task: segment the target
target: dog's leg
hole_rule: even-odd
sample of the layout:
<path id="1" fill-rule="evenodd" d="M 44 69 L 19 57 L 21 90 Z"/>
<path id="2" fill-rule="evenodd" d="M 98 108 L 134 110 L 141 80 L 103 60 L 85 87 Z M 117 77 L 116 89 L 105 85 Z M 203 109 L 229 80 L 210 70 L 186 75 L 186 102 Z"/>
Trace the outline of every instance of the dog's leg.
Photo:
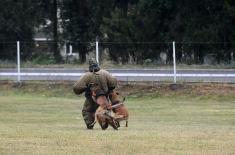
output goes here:
<path id="1" fill-rule="evenodd" d="M 112 114 L 108 112 L 109 113 L 104 113 L 105 121 L 106 122 L 110 125 L 116 130 L 118 130 L 118 129 L 120 126 L 119 121 L 116 120 L 114 116 L 110 115 Z"/>
<path id="2" fill-rule="evenodd" d="M 90 127 L 95 125 L 97 121 L 96 120 L 91 124 L 89 125 Z"/>
<path id="3" fill-rule="evenodd" d="M 116 115 L 115 117 L 115 121 L 116 120 L 119 122 L 123 120 L 126 120 L 126 122 L 125 126 L 128 127 L 128 118 L 124 115 Z"/>
<path id="4" fill-rule="evenodd" d="M 112 129 L 118 130 L 118 129 L 120 126 L 119 122 L 112 118 L 113 119 L 108 118 L 110 119 L 107 119 L 108 124 L 112 126 L 114 128 Z"/>

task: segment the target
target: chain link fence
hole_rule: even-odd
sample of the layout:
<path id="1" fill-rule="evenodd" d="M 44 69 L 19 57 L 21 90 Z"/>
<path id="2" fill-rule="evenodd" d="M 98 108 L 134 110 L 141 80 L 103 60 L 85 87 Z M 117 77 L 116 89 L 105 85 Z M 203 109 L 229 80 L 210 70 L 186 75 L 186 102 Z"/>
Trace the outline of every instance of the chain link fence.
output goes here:
<path id="1" fill-rule="evenodd" d="M 99 57 L 98 55 L 100 65 L 103 65 L 108 68 L 126 68 L 127 66 L 133 68 L 171 68 L 173 63 L 173 42 L 167 42 L 163 43 L 157 42 L 134 42 L 136 43 L 128 42 L 98 42 Z M 96 42 L 86 42 L 80 43 L 65 41 L 67 42 L 39 41 L 35 41 L 33 42 L 20 42 L 20 47 L 21 67 L 29 68 L 30 67 L 45 67 L 46 64 L 49 67 L 57 67 L 59 64 L 61 68 L 66 66 L 73 67 L 73 63 L 76 67 L 83 66 L 83 63 L 87 62 L 89 58 L 96 58 Z M 191 42 L 176 42 L 175 45 L 177 68 L 182 69 L 201 69 L 205 68 L 212 69 L 230 69 L 235 68 L 235 43 L 208 43 L 204 42 L 200 43 Z M 16 68 L 17 52 L 17 42 L 0 42 L 0 68 Z M 61 57 L 60 61 L 56 61 L 55 54 L 55 49 Z M 57 49 L 54 48 L 56 44 Z"/>
<path id="2" fill-rule="evenodd" d="M 173 63 L 173 42 L 162 43 L 148 42 L 124 43 L 118 43 L 102 42 L 99 43 L 100 57 L 101 64 L 106 62 L 108 60 L 112 63 L 119 64 L 123 66 L 127 65 L 131 65 L 140 67 L 155 68 L 171 68 Z M 190 43 L 182 43 L 176 42 L 175 45 L 176 57 L 177 67 L 180 69 L 226 69 L 230 69 L 235 68 L 235 49 L 234 44 L 230 43 Z"/>
<path id="3" fill-rule="evenodd" d="M 156 81 L 172 81 L 173 77 L 180 81 L 210 81 L 211 77 L 218 81 L 226 78 L 235 79 L 234 73 L 235 65 L 235 43 L 183 42 L 175 42 L 175 46 L 173 46 L 173 42 L 71 42 L 73 41 L 56 42 L 48 40 L 43 41 L 19 42 L 20 69 L 17 68 L 17 42 L 0 42 L 0 65 L 1 79 L 16 79 L 16 73 L 22 76 L 22 80 L 75 80 L 87 70 L 88 64 L 88 60 L 91 58 L 96 58 L 102 68 L 108 69 L 110 71 L 119 76 L 120 80 L 129 81 L 141 80 Z M 174 68 L 174 49 L 175 51 L 175 71 Z M 15 73 L 7 76 L 3 73 Z M 28 73 L 39 73 L 37 74 L 31 74 Z M 43 79 L 39 77 L 45 76 Z"/>

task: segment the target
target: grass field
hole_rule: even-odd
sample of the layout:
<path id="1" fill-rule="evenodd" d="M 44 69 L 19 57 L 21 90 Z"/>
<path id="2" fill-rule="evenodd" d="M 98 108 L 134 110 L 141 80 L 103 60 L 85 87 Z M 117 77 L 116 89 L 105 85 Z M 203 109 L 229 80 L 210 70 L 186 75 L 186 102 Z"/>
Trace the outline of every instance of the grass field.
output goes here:
<path id="1" fill-rule="evenodd" d="M 0 93 L 0 154 L 44 154 L 64 154 L 68 155 L 73 154 L 90 155 L 94 154 L 101 155 L 109 154 L 110 155 L 127 155 L 146 154 L 150 155 L 161 154 L 181 154 L 230 155 L 235 154 L 235 96 L 208 95 L 204 96 L 188 96 L 184 94 L 180 95 L 160 96 L 131 97 L 127 98 L 126 103 L 130 111 L 129 128 L 122 127 L 117 132 L 110 128 L 106 131 L 102 131 L 97 124 L 92 131 L 86 130 L 81 114 L 81 110 L 83 102 L 83 97 L 73 97 L 69 96 L 53 97 L 47 97 L 41 94 L 22 93 L 24 94 L 6 93 Z"/>

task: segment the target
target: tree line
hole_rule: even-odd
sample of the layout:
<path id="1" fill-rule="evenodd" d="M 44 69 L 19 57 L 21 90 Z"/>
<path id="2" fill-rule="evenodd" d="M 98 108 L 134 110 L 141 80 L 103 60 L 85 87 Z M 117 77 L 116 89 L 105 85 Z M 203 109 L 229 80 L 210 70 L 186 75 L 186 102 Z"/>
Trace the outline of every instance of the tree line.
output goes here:
<path id="1" fill-rule="evenodd" d="M 119 62 L 126 63 L 131 59 L 136 63 L 143 63 L 144 60 L 149 59 L 152 61 L 157 61 L 162 53 L 166 53 L 166 63 L 170 63 L 172 56 L 172 47 L 166 42 L 176 41 L 177 61 L 184 63 L 190 63 L 203 64 L 205 56 L 212 53 L 218 63 L 231 63 L 235 58 L 235 53 L 234 49 L 235 41 L 235 0 L 222 0 L 218 1 L 208 0 L 120 0 L 36 0 L 1 0 L 0 5 L 0 42 L 7 42 L 19 40 L 25 42 L 33 42 L 34 35 L 38 27 L 42 26 L 45 32 L 53 38 L 53 43 L 52 52 L 56 62 L 62 62 L 57 42 L 70 41 L 78 52 L 81 64 L 86 61 L 86 56 L 91 50 L 91 44 L 84 44 L 98 39 L 103 49 L 108 49 L 110 57 L 114 62 Z M 14 54 L 15 50 L 0 44 L 1 59 L 11 59 Z M 33 43 L 31 46 L 23 45 L 23 58 L 27 58 L 34 47 Z"/>

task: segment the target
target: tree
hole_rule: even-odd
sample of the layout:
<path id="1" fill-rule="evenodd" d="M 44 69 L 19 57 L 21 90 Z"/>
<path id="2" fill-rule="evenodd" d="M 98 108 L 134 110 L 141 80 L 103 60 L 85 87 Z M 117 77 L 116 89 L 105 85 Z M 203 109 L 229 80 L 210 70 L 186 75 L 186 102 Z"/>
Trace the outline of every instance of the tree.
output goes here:
<path id="1" fill-rule="evenodd" d="M 52 37 L 53 35 L 53 55 L 55 59 L 56 63 L 61 62 L 61 57 L 60 52 L 58 48 L 59 41 L 58 26 L 58 10 L 61 9 L 61 8 L 60 4 L 63 3 L 59 0 L 39 0 L 40 4 L 40 8 L 39 10 L 40 14 L 40 18 L 43 20 L 42 23 L 44 22 L 44 25 L 46 25 L 46 20 L 52 21 L 51 22 L 51 24 L 47 25 L 47 28 L 45 28 L 45 32 L 51 33 L 50 34 Z"/>
<path id="2" fill-rule="evenodd" d="M 163 45 L 159 46 L 155 44 L 148 44 L 143 45 L 135 42 L 157 42 L 166 41 L 168 38 L 167 32 L 169 32 L 169 23 L 172 17 L 173 3 L 169 1 L 165 0 L 148 0 L 150 1 L 142 0 L 137 1 L 129 1 L 129 2 L 127 7 L 116 7 L 109 18 L 104 18 L 104 23 L 102 27 L 103 33 L 108 35 L 108 41 L 115 42 L 125 42 L 129 44 L 127 48 L 122 45 L 117 47 L 111 47 L 111 56 L 116 62 L 118 57 L 122 57 L 122 62 L 128 61 L 129 55 L 133 58 L 136 63 L 143 63 L 143 60 L 148 59 L 158 59 L 161 50 L 165 48 Z M 128 10 L 125 9 L 128 8 Z"/>
<path id="3" fill-rule="evenodd" d="M 22 1 L 10 0 L 0 1 L 0 41 L 7 41 L 14 42 L 17 40 L 28 42 L 32 42 L 33 35 L 36 27 L 42 24 L 49 26 L 47 30 L 54 39 L 53 54 L 57 62 L 61 62 L 61 57 L 58 48 L 58 42 L 63 41 L 70 41 L 73 46 L 75 51 L 78 51 L 81 63 L 86 62 L 86 55 L 95 47 L 91 43 L 98 39 L 102 42 L 115 42 L 115 44 L 101 44 L 108 48 L 112 59 L 117 62 L 127 63 L 132 58 L 135 63 L 142 63 L 146 60 L 150 59 L 153 61 L 158 60 L 161 52 L 167 53 L 168 62 L 171 62 L 172 56 L 171 47 L 167 44 L 156 44 L 160 42 L 170 42 L 174 40 L 177 42 L 177 51 L 176 56 L 178 62 L 192 62 L 203 65 L 205 56 L 212 53 L 216 56 L 217 63 L 230 63 L 235 55 L 233 51 L 235 35 L 235 2 L 232 0 L 215 1 L 211 0 L 177 0 L 173 1 L 169 0 L 113 0 L 115 1 L 106 0 L 37 0 L 33 1 L 27 0 Z M 15 59 L 12 57 L 16 51 L 6 46 L 0 45 L 3 56 L 9 59 Z M 63 32 L 62 34 L 58 33 L 58 13 L 61 13 Z M 29 56 L 29 48 L 22 46 L 25 50 L 22 50 L 23 54 L 23 58 Z M 51 24 L 44 24 L 50 20 Z"/>
<path id="4" fill-rule="evenodd" d="M 61 13 L 63 21 L 64 37 L 65 38 L 73 43 L 73 47 L 79 51 L 79 55 L 81 62 L 81 63 L 85 62 L 86 52 L 87 54 L 88 50 L 84 42 L 86 42 L 90 39 L 89 32 L 89 22 L 88 5 L 86 0 L 78 0 L 80 1 L 74 0 L 70 0 L 68 1 L 64 1 L 63 4 L 62 11 Z"/>
<path id="5" fill-rule="evenodd" d="M 64 37 L 65 40 L 69 40 L 72 43 L 75 50 L 78 50 L 80 61 L 82 63 L 86 61 L 86 54 L 89 53 L 90 49 L 92 49 L 92 44 L 91 46 L 90 42 L 94 42 L 97 38 L 98 40 L 102 34 L 100 30 L 100 27 L 103 21 L 103 17 L 105 16 L 109 16 L 111 10 L 114 3 L 112 1 L 106 0 L 102 0 L 98 1 L 94 0 L 79 0 L 81 1 L 73 0 L 69 0 L 67 1 L 63 1 L 63 5 L 61 13 L 63 21 Z"/>
<path id="6" fill-rule="evenodd" d="M 0 1 L 0 10 L 1 8 L 0 17 L 0 41 L 3 42 L 11 43 L 11 45 L 9 46 L 5 46 L 2 44 L 0 45 L 1 53 L 2 58 L 12 60 L 14 60 L 16 55 L 15 52 L 15 47 L 12 46 L 12 44 L 16 44 L 17 39 L 18 40 L 25 43 L 32 42 L 32 40 L 34 33 L 34 28 L 38 25 L 40 21 L 41 20 L 36 17 L 39 15 L 37 11 L 39 8 L 38 1 L 25 0 L 23 1 L 8 0 L 6 1 Z M 27 58 L 25 57 L 29 56 L 30 49 L 28 45 L 22 44 L 21 48 L 23 49 L 21 55 L 22 53 L 22 58 Z"/>
<path id="7" fill-rule="evenodd" d="M 194 0 L 190 1 L 184 0 L 178 2 L 175 18 L 172 23 L 171 30 L 172 36 L 177 36 L 177 40 L 184 42 L 195 42 L 198 44 L 188 45 L 194 48 L 189 48 L 188 52 L 181 54 L 184 55 L 192 55 L 191 52 L 193 49 L 194 57 L 194 62 L 203 64 L 204 56 L 212 52 L 216 55 L 217 63 L 220 63 L 222 59 L 225 61 L 225 59 L 230 59 L 231 52 L 225 42 L 233 42 L 234 38 L 234 31 L 230 28 L 233 27 L 233 18 L 229 17 L 229 13 L 234 6 L 233 2 L 229 0 L 219 1 L 215 3 L 213 0 Z M 187 45 L 181 45 L 185 47 Z M 208 42 L 211 43 L 213 44 L 208 44 Z"/>

